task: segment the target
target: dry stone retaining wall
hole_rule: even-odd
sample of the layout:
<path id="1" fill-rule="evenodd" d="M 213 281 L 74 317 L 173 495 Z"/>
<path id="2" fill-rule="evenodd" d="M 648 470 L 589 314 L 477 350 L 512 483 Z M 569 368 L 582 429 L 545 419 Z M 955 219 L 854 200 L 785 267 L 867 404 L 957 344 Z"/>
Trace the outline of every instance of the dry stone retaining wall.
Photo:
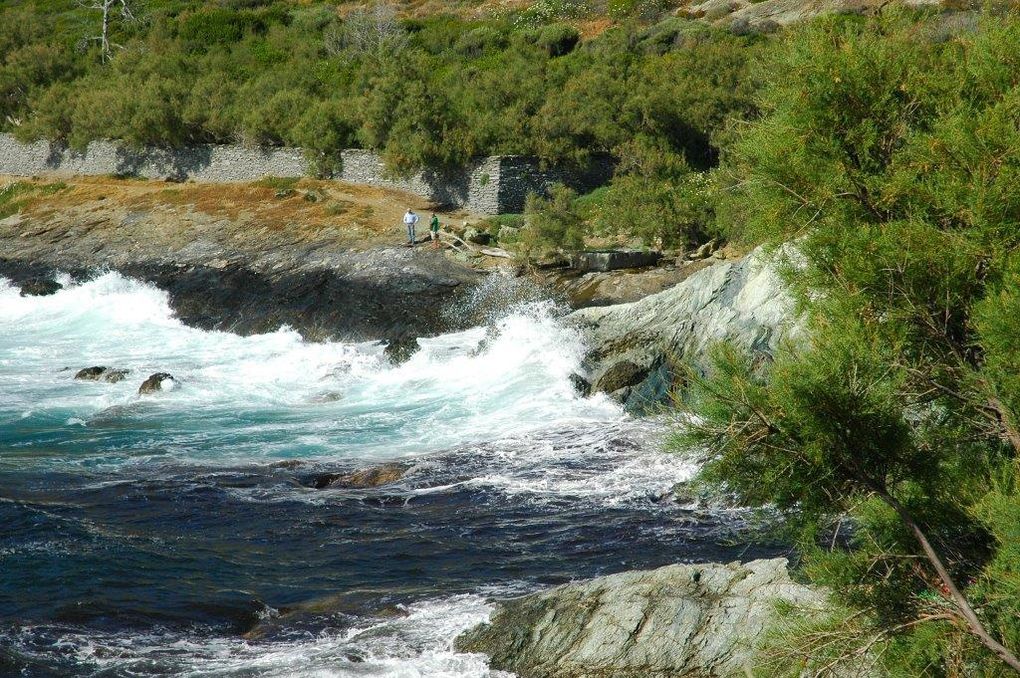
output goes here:
<path id="1" fill-rule="evenodd" d="M 310 174 L 303 150 L 294 148 L 253 148 L 236 145 L 199 145 L 173 149 L 148 148 L 133 149 L 111 141 L 92 141 L 85 151 L 76 151 L 45 141 L 23 143 L 6 134 L 0 134 L 0 174 L 20 176 L 65 176 L 130 175 L 154 179 L 191 180 L 210 183 L 252 181 L 268 176 L 286 177 Z M 352 183 L 399 189 L 418 195 L 441 205 L 464 208 L 485 214 L 522 212 L 528 192 L 544 193 L 553 183 L 562 182 L 580 191 L 590 190 L 609 180 L 613 165 L 608 158 L 599 158 L 586 169 L 542 169 L 534 159 L 517 156 L 495 156 L 478 159 L 466 167 L 450 171 L 426 170 L 407 178 L 389 177 L 380 155 L 370 151 L 352 149 L 342 152 L 342 168 L 333 178 Z"/>

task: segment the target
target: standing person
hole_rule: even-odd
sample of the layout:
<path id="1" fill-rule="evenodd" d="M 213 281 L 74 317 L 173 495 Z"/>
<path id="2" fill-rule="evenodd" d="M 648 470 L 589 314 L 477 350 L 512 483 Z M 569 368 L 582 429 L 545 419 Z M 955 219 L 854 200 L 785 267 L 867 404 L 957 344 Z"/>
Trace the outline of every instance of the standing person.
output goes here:
<path id="1" fill-rule="evenodd" d="M 438 216 L 433 212 L 430 223 L 430 234 L 434 249 L 438 249 L 440 244 L 439 237 L 440 222 Z"/>
<path id="2" fill-rule="evenodd" d="M 415 227 L 419 220 L 418 215 L 413 210 L 408 209 L 403 218 L 403 222 L 407 228 L 408 233 L 409 245 L 414 246 L 416 238 L 415 237 Z"/>

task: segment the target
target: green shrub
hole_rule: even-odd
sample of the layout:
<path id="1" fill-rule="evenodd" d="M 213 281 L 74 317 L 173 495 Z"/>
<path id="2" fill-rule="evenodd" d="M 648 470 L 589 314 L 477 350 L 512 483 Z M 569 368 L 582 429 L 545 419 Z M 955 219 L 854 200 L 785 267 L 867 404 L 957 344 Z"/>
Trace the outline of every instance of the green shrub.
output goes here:
<path id="1" fill-rule="evenodd" d="M 487 49 L 504 49 L 507 43 L 505 36 L 494 28 L 486 26 L 482 26 L 460 34 L 456 41 L 455 48 L 459 53 L 469 57 L 475 58 L 481 56 Z"/>
<path id="2" fill-rule="evenodd" d="M 522 252 L 529 257 L 537 257 L 556 250 L 575 251 L 583 249 L 585 232 L 584 222 L 575 205 L 576 192 L 558 183 L 550 190 L 549 198 L 532 194 L 528 195 L 524 216 L 525 227 L 522 229 L 520 242 Z"/>
<path id="3" fill-rule="evenodd" d="M 568 24 L 552 24 L 541 29 L 538 34 L 536 44 L 545 50 L 552 57 L 558 57 L 570 53 L 578 43 L 580 39 L 580 34 L 577 29 Z"/>
<path id="4" fill-rule="evenodd" d="M 1020 638 L 1017 463 L 1020 458 L 1019 301 L 1020 198 L 1014 187 L 1020 168 L 1019 17 L 986 17 L 966 40 L 941 41 L 930 20 L 895 11 L 876 17 L 827 17 L 799 28 L 763 66 L 762 118 L 736 130 L 721 174 L 728 177 L 721 214 L 746 224 L 749 243 L 795 241 L 796 254 L 781 260 L 788 287 L 805 313 L 806 339 L 780 348 L 769 365 L 723 348 L 705 378 L 692 369 L 684 443 L 714 451 L 702 474 L 752 505 L 785 508 L 800 527 L 805 573 L 859 615 L 862 635 L 890 675 L 1009 675 L 1019 667 Z M 796 676 L 814 667 L 801 661 L 788 667 Z M 833 527 L 850 523 L 853 527 L 832 538 Z"/>
<path id="5" fill-rule="evenodd" d="M 242 13 L 232 9 L 211 7 L 197 12 L 186 14 L 179 20 L 178 31 L 178 37 L 198 48 L 204 48 L 211 45 L 238 42 L 244 35 L 250 24 L 248 18 Z"/>

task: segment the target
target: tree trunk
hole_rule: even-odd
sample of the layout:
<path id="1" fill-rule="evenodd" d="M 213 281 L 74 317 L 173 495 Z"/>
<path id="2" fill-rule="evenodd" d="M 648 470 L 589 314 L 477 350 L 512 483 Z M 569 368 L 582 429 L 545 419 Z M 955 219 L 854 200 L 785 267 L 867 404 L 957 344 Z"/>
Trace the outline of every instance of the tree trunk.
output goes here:
<path id="1" fill-rule="evenodd" d="M 110 51 L 108 38 L 109 24 L 109 11 L 113 0 L 103 0 L 102 7 L 102 27 L 101 40 L 102 60 L 104 63 L 109 61 L 110 57 Z"/>
<path id="2" fill-rule="evenodd" d="M 1020 659 L 988 633 L 965 597 L 956 585 L 945 566 L 923 532 L 903 505 L 882 488 L 875 487 L 874 490 L 879 497 L 898 514 L 900 518 L 911 531 L 921 546 L 928 560 L 932 564 L 964 619 L 971 633 L 984 645 L 1014 670 L 1020 673 Z"/>

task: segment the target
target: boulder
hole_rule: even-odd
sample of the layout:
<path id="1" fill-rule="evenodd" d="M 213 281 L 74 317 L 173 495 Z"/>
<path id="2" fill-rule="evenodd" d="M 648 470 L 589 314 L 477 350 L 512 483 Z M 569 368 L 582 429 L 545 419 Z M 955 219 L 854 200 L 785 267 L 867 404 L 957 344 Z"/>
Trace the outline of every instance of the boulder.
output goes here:
<path id="1" fill-rule="evenodd" d="M 101 366 L 93 366 L 79 370 L 75 375 L 73 379 L 83 381 L 102 381 L 110 383 L 116 383 L 125 379 L 130 370 L 124 369 L 118 369 Z"/>
<path id="2" fill-rule="evenodd" d="M 491 621 L 468 631 L 454 641 L 458 651 L 487 653 L 492 669 L 514 672 L 522 678 L 580 678 L 584 677 L 659 678 L 682 676 L 751 676 L 754 647 L 775 612 L 776 603 L 792 606 L 805 615 L 824 614 L 827 598 L 822 591 L 794 582 L 789 575 L 785 557 L 746 563 L 688 565 L 678 564 L 647 571 L 630 571 L 563 586 L 499 603 Z"/>
<path id="3" fill-rule="evenodd" d="M 609 393 L 613 393 L 638 383 L 648 374 L 648 368 L 640 366 L 628 360 L 623 360 L 613 364 L 601 374 L 594 386 L 594 390 Z"/>
<path id="4" fill-rule="evenodd" d="M 591 251 L 574 253 L 571 257 L 571 268 L 582 271 L 598 271 L 603 272 L 612 270 L 655 266 L 662 257 L 662 252 L 637 250 L 605 250 L 603 251 Z"/>
<path id="5" fill-rule="evenodd" d="M 782 337 L 796 335 L 800 330 L 792 300 L 781 281 L 777 268 L 765 251 L 759 248 L 741 260 L 719 262 L 698 271 L 675 286 L 632 303 L 577 310 L 566 317 L 586 332 L 589 352 L 584 363 L 584 378 L 596 388 L 625 397 L 628 409 L 639 412 L 654 404 L 665 402 L 673 379 L 673 366 L 682 361 L 698 368 L 705 366 L 709 348 L 725 340 L 741 349 L 765 356 L 772 354 Z M 625 371 L 616 365 L 629 364 Z"/>
<path id="6" fill-rule="evenodd" d="M 63 288 L 63 285 L 51 279 L 45 278 L 33 278 L 20 283 L 20 296 L 46 296 L 54 294 L 58 291 Z"/>
<path id="7" fill-rule="evenodd" d="M 141 385 L 138 391 L 140 395 L 155 393 L 164 390 L 172 390 L 176 385 L 176 381 L 172 375 L 164 372 L 151 374 Z"/>

